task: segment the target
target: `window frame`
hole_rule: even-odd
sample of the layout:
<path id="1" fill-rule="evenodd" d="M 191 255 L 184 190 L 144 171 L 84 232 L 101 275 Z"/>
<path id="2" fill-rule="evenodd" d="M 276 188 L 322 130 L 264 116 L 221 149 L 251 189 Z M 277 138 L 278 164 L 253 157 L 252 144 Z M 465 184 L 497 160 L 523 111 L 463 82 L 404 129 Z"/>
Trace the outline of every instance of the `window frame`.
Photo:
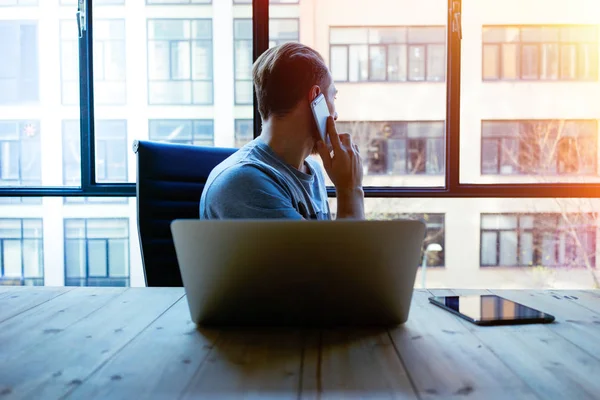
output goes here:
<path id="1" fill-rule="evenodd" d="M 600 191 L 600 184 L 596 183 L 479 184 L 460 183 L 460 116 L 461 84 L 461 0 L 448 0 L 446 25 L 446 134 L 445 183 L 443 187 L 364 187 L 365 197 L 394 198 L 462 198 L 466 197 L 481 198 L 506 198 L 510 197 L 527 198 L 595 198 Z M 93 13 L 92 0 L 85 0 L 79 6 L 79 12 L 86 16 L 79 42 L 81 166 L 81 186 L 74 188 L 43 186 L 23 187 L 19 188 L 5 187 L 0 188 L 0 197 L 77 196 L 132 197 L 136 196 L 136 183 L 101 183 L 96 181 L 95 172 L 93 56 Z M 261 54 L 269 48 L 269 0 L 254 0 L 252 4 L 253 25 L 253 60 L 257 59 Z M 254 138 L 260 134 L 261 122 L 254 92 Z M 330 197 L 335 197 L 335 189 L 329 186 L 327 190 Z"/>

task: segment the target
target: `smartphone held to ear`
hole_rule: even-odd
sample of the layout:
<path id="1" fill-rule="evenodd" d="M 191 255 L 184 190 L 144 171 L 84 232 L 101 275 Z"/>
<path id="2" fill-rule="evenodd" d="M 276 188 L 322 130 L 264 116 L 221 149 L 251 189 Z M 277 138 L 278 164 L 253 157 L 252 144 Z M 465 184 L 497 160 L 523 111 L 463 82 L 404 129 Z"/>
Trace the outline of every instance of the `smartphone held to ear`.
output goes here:
<path id="1" fill-rule="evenodd" d="M 327 119 L 330 115 L 329 109 L 324 96 L 321 92 L 311 103 L 311 107 L 316 124 L 320 135 L 322 139 L 330 149 L 331 147 L 329 137 L 327 134 Z"/>

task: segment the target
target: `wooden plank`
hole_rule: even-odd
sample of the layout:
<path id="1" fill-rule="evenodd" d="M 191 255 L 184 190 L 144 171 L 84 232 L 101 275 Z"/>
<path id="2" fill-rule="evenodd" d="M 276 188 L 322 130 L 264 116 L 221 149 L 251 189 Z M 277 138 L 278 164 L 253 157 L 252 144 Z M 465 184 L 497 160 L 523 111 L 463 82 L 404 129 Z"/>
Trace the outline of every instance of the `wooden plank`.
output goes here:
<path id="1" fill-rule="evenodd" d="M 491 351 L 527 383 L 527 385 L 542 399 L 597 399 L 597 395 L 600 391 L 600 362 L 581 349 L 554 332 L 545 324 L 480 327 L 457 317 L 458 321 L 466 327 Z M 456 294 L 468 294 L 468 291 L 456 290 Z"/>
<path id="2" fill-rule="evenodd" d="M 579 291 L 551 291 L 550 294 L 555 295 L 566 297 L 570 300 L 586 308 L 597 315 L 600 315 L 600 290 L 584 290 Z"/>
<path id="3" fill-rule="evenodd" d="M 561 336 L 576 346 L 587 352 L 590 356 L 594 357 L 600 361 L 600 315 L 594 313 L 582 306 L 576 301 L 570 301 L 571 296 L 564 293 L 560 296 L 547 291 L 527 290 L 491 290 L 497 295 L 553 315 L 556 317 L 556 322 L 546 326 L 555 333 Z"/>
<path id="4" fill-rule="evenodd" d="M 303 367 L 301 397 L 321 399 L 356 398 L 383 399 L 417 399 L 415 391 L 386 329 L 349 329 L 326 329 L 318 335 L 314 334 L 310 336 L 305 349 Z"/>
<path id="5" fill-rule="evenodd" d="M 54 335 L 49 336 L 47 340 L 34 347 L 21 352 L 8 363 L 0 364 L 0 392 L 13 394 L 15 397 L 58 398 L 84 382 L 99 367 L 118 352 L 144 329 L 183 296 L 183 288 L 130 288 L 121 296 L 115 298 L 96 312 Z"/>
<path id="6" fill-rule="evenodd" d="M 81 399 L 108 398 L 113 400 L 139 398 L 147 399 L 160 398 L 179 398 L 195 373 L 206 360 L 218 337 L 218 331 L 204 329 L 199 331 L 191 320 L 186 299 L 184 296 L 137 337 L 97 371 L 81 385 L 73 389 L 70 397 Z"/>
<path id="7" fill-rule="evenodd" d="M 73 289 L 74 288 L 52 287 L 19 287 L 18 289 L 14 289 L 5 293 L 0 302 L 0 324 L 5 321 L 33 308 L 64 294 Z"/>
<path id="8" fill-rule="evenodd" d="M 279 329 L 221 329 L 219 340 L 215 343 L 207 360 L 202 364 L 186 389 L 182 398 L 234 398 L 257 399 L 270 398 L 297 399 L 301 374 L 303 332 L 295 330 Z"/>
<path id="9" fill-rule="evenodd" d="M 23 351 L 48 339 L 48 336 L 58 334 L 81 319 L 92 313 L 104 305 L 115 296 L 124 292 L 127 288 L 77 288 L 64 294 L 9 319 L 0 325 L 0 363 L 8 362 L 11 358 L 19 356 Z"/>
<path id="10" fill-rule="evenodd" d="M 531 399 L 537 397 L 521 378 L 510 369 L 487 348 L 462 324 L 451 314 L 429 303 L 430 293 L 417 289 L 413 294 L 410 316 L 406 323 L 391 332 L 391 336 L 404 363 L 408 368 L 409 373 L 421 399 L 448 399 L 469 397 L 487 399 L 504 399 L 508 398 Z"/>

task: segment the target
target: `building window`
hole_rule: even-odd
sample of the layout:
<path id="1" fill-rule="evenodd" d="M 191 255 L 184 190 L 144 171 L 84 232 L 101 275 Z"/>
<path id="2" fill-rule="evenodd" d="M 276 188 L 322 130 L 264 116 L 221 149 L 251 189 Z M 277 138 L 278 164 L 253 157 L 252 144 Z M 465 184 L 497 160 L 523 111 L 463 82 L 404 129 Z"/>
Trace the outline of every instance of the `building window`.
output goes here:
<path id="1" fill-rule="evenodd" d="M 482 121 L 482 152 L 481 173 L 510 175 L 521 174 L 544 175 L 586 174 L 597 174 L 597 159 L 598 125 L 596 120 L 534 120 L 532 121 Z"/>
<path id="2" fill-rule="evenodd" d="M 38 41 L 37 21 L 0 21 L 0 53 L 2 60 L 0 64 L 0 104 L 7 104 L 12 105 L 20 103 L 34 102 L 39 100 Z"/>
<path id="3" fill-rule="evenodd" d="M 65 286 L 129 286 L 129 219 L 65 219 Z"/>
<path id="4" fill-rule="evenodd" d="M 420 82 L 424 81 L 437 82 L 445 82 L 446 48 L 446 29 L 442 27 L 374 27 L 370 28 L 356 27 L 331 27 L 330 32 L 330 68 L 334 80 L 341 82 L 384 81 L 395 82 Z"/>
<path id="5" fill-rule="evenodd" d="M 212 21 L 208 19 L 149 19 L 148 24 L 148 68 L 149 90 L 149 104 L 203 104 L 208 105 L 213 103 L 213 61 L 212 38 Z"/>
<path id="6" fill-rule="evenodd" d="M 565 213 L 561 214 L 540 213 L 536 214 L 481 214 L 481 266 L 552 266 L 575 267 L 595 267 L 596 239 L 597 224 L 595 214 L 575 214 Z"/>
<path id="7" fill-rule="evenodd" d="M 596 26 L 508 26 L 504 27 L 488 26 L 483 28 L 483 80 L 562 80 L 569 81 L 576 80 L 589 81 L 598 79 L 598 30 Z"/>
<path id="8" fill-rule="evenodd" d="M 43 286 L 44 284 L 42 229 L 42 219 L 0 219 L 0 285 L 28 285 Z"/>
<path id="9" fill-rule="evenodd" d="M 431 244 L 439 244 L 443 250 L 436 252 L 431 251 L 427 253 L 427 266 L 436 267 L 443 267 L 445 264 L 445 215 L 440 213 L 400 213 L 378 212 L 369 212 L 366 217 L 370 220 L 387 220 L 410 219 L 419 219 L 426 223 L 426 236 L 424 241 L 420 260 L 423 260 L 423 251 Z"/>
<path id="10" fill-rule="evenodd" d="M 235 119 L 235 147 L 239 148 L 243 146 L 249 142 L 253 140 L 253 119 Z"/>
<path id="11" fill-rule="evenodd" d="M 94 100 L 96 104 L 105 105 L 126 104 L 126 74 L 125 23 L 121 18 L 113 20 L 94 20 Z M 61 69 L 62 103 L 66 105 L 74 105 L 79 104 L 79 56 L 77 32 L 77 26 L 74 20 L 61 21 L 60 27 L 61 37 Z"/>
<path id="12" fill-rule="evenodd" d="M 40 129 L 38 121 L 0 121 L 0 186 L 37 186 L 41 185 L 41 154 Z"/>
<path id="13" fill-rule="evenodd" d="M 128 160 L 127 153 L 127 122 L 123 120 L 95 120 L 95 129 L 96 181 L 100 183 L 117 182 L 127 182 L 127 164 Z M 63 124 L 62 152 L 63 156 L 63 185 L 68 186 L 79 186 L 81 182 L 80 122 L 76 120 L 65 120 Z M 128 203 L 128 198 L 98 197 L 65 197 L 65 203 Z"/>
<path id="14" fill-rule="evenodd" d="M 252 104 L 253 100 L 252 74 L 251 73 L 253 61 L 252 52 L 252 19 L 234 19 L 234 53 L 235 75 L 235 104 Z M 269 46 L 273 47 L 286 42 L 297 42 L 299 39 L 299 20 L 297 19 L 269 19 Z"/>
<path id="15" fill-rule="evenodd" d="M 166 119 L 164 120 L 149 120 L 149 140 L 159 141 L 182 144 L 189 144 L 203 146 L 214 146 L 213 120 L 177 120 Z"/>
<path id="16" fill-rule="evenodd" d="M 392 175 L 409 175 L 418 174 L 439 175 L 444 173 L 445 147 L 445 123 L 441 121 L 382 122 L 366 121 L 358 121 L 356 122 L 336 122 L 338 130 L 351 133 L 354 141 L 358 144 L 362 154 L 366 156 L 364 161 L 369 175 L 385 174 Z"/>

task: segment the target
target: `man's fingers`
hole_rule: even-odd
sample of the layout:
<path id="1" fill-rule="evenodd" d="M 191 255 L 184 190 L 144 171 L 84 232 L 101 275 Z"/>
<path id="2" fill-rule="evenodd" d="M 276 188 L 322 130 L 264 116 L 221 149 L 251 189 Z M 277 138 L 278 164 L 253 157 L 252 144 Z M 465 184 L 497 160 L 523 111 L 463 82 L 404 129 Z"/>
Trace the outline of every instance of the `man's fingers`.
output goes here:
<path id="1" fill-rule="evenodd" d="M 343 146 L 349 149 L 353 148 L 353 144 L 352 142 L 351 135 L 348 133 L 340 133 L 342 134 L 338 134 L 338 136 Z"/>
<path id="2" fill-rule="evenodd" d="M 323 162 L 325 170 L 328 172 L 331 166 L 331 157 L 330 152 L 326 144 L 321 140 L 320 139 L 317 143 L 317 150 Z"/>
<path id="3" fill-rule="evenodd" d="M 341 146 L 340 139 L 338 135 L 333 117 L 329 116 L 327 120 L 327 134 L 329 135 L 330 141 L 334 150 L 338 150 Z"/>

